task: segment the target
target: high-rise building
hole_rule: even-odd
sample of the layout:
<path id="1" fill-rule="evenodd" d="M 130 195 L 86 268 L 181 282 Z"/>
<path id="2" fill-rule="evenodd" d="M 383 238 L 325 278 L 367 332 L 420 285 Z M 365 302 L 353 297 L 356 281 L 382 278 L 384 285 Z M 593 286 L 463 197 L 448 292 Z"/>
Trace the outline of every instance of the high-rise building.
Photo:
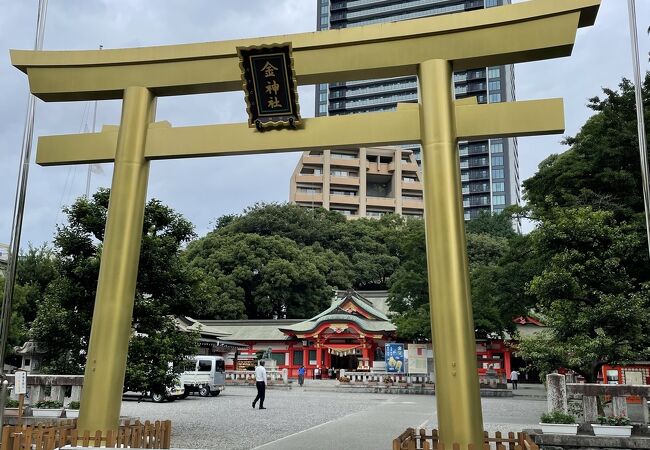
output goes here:
<path id="1" fill-rule="evenodd" d="M 513 138 L 459 142 L 462 189 L 465 218 L 469 220 L 484 211 L 499 212 L 507 205 L 520 203 L 517 141 Z M 480 9 L 508 4 L 512 0 L 318 0 L 317 30 L 344 28 Z M 399 77 L 389 79 L 352 81 L 318 85 L 316 91 L 316 116 L 360 113 L 395 110 L 397 102 L 417 102 L 417 81 L 415 77 Z M 454 73 L 455 98 L 476 97 L 479 103 L 491 103 L 515 100 L 513 65 L 492 67 L 483 67 Z M 403 146 L 412 151 L 416 160 L 420 160 L 420 146 Z M 300 175 L 302 159 L 296 171 Z M 292 178 L 292 187 L 297 186 Z"/>

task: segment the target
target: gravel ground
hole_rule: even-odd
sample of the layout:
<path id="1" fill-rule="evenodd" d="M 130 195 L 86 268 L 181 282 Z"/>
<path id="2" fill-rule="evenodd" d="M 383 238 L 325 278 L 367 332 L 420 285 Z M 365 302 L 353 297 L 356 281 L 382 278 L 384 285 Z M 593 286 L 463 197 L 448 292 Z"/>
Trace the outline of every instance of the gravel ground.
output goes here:
<path id="1" fill-rule="evenodd" d="M 190 397 L 171 403 L 156 404 L 149 401 L 124 400 L 122 404 L 122 415 L 148 420 L 172 419 L 172 447 L 194 449 L 250 449 L 260 447 L 267 449 L 291 449 L 390 448 L 390 440 L 410 426 L 432 428 L 436 426 L 435 397 L 419 395 L 390 395 L 359 393 L 343 393 L 300 389 L 284 390 L 267 389 L 266 410 L 252 409 L 251 404 L 256 392 L 253 387 L 229 387 L 217 398 Z M 484 414 L 485 430 L 516 431 L 537 424 L 539 416 L 546 408 L 546 401 L 529 398 L 483 398 L 482 402 Z"/>
<path id="2" fill-rule="evenodd" d="M 194 396 L 171 403 L 156 404 L 149 401 L 138 402 L 129 400 L 123 401 L 120 414 L 145 420 L 172 419 L 172 447 L 179 448 L 222 449 L 250 449 L 337 418 L 371 408 L 386 400 L 389 396 L 366 394 L 341 394 L 329 392 L 308 392 L 297 389 L 289 391 L 268 389 L 265 404 L 266 410 L 252 409 L 251 403 L 256 393 L 255 389 L 250 387 L 227 387 L 223 393 L 215 398 L 205 398 Z"/>

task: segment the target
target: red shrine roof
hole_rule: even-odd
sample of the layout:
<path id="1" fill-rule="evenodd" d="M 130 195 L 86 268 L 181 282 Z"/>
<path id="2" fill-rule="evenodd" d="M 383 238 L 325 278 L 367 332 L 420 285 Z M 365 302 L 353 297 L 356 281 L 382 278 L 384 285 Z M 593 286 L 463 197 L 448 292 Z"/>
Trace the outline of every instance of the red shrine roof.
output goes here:
<path id="1" fill-rule="evenodd" d="M 330 328 L 337 333 L 345 332 L 349 329 L 375 334 L 395 333 L 396 328 L 385 314 L 374 307 L 372 303 L 353 290 L 349 290 L 339 299 L 334 300 L 330 308 L 311 318 L 295 324 L 279 327 L 280 331 L 290 335 L 302 335 L 316 331 L 323 331 Z"/>

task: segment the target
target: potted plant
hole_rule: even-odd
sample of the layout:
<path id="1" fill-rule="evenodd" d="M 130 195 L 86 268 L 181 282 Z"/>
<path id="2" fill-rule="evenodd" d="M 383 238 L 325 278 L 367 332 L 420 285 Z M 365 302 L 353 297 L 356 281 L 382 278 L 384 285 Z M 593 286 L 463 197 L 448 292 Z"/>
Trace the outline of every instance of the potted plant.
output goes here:
<path id="1" fill-rule="evenodd" d="M 342 376 L 338 378 L 338 381 L 341 383 L 348 383 L 350 382 L 350 378 L 346 376 Z"/>
<path id="2" fill-rule="evenodd" d="M 578 424 L 575 423 L 575 416 L 555 409 L 554 411 L 543 414 L 540 419 L 540 424 L 542 427 L 542 432 L 546 434 L 552 434 L 575 435 L 577 434 Z"/>
<path id="3" fill-rule="evenodd" d="M 13 400 L 9 398 L 7 398 L 5 402 L 5 415 L 10 416 L 17 416 L 18 414 L 18 409 L 19 403 L 17 400 Z"/>
<path id="4" fill-rule="evenodd" d="M 597 419 L 599 424 L 592 424 L 593 431 L 596 436 L 627 437 L 630 437 L 632 429 L 630 418 L 622 415 L 617 416 L 611 415 L 613 416 L 599 416 Z"/>
<path id="5" fill-rule="evenodd" d="M 43 401 L 37 402 L 34 406 L 32 410 L 34 416 L 43 417 L 60 417 L 63 411 L 63 403 L 59 401 L 46 400 L 48 401 Z"/>
<path id="6" fill-rule="evenodd" d="M 78 401 L 72 401 L 70 402 L 69 402 L 66 408 L 66 417 L 69 418 L 78 418 L 79 414 L 80 402 Z"/>

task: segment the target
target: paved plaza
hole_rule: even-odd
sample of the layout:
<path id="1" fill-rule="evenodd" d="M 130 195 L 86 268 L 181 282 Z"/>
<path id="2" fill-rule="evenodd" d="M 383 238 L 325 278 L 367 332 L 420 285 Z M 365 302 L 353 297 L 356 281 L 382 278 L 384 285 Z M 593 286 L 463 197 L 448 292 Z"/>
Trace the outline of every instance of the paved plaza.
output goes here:
<path id="1" fill-rule="evenodd" d="M 352 448 L 359 449 L 389 449 L 391 440 L 408 427 L 437 427 L 435 396 L 415 395 L 352 394 L 311 389 L 267 390 L 266 410 L 252 409 L 251 404 L 256 390 L 251 387 L 228 387 L 223 394 L 215 398 L 190 397 L 184 400 L 171 403 L 155 404 L 151 402 L 123 401 L 121 414 L 144 419 L 172 419 L 172 447 L 210 449 L 316 449 L 320 450 Z M 522 389 L 520 393 L 528 395 L 511 398 L 482 398 L 485 430 L 515 431 L 536 426 L 540 415 L 546 409 L 546 401 L 539 396 L 542 390 Z"/>

